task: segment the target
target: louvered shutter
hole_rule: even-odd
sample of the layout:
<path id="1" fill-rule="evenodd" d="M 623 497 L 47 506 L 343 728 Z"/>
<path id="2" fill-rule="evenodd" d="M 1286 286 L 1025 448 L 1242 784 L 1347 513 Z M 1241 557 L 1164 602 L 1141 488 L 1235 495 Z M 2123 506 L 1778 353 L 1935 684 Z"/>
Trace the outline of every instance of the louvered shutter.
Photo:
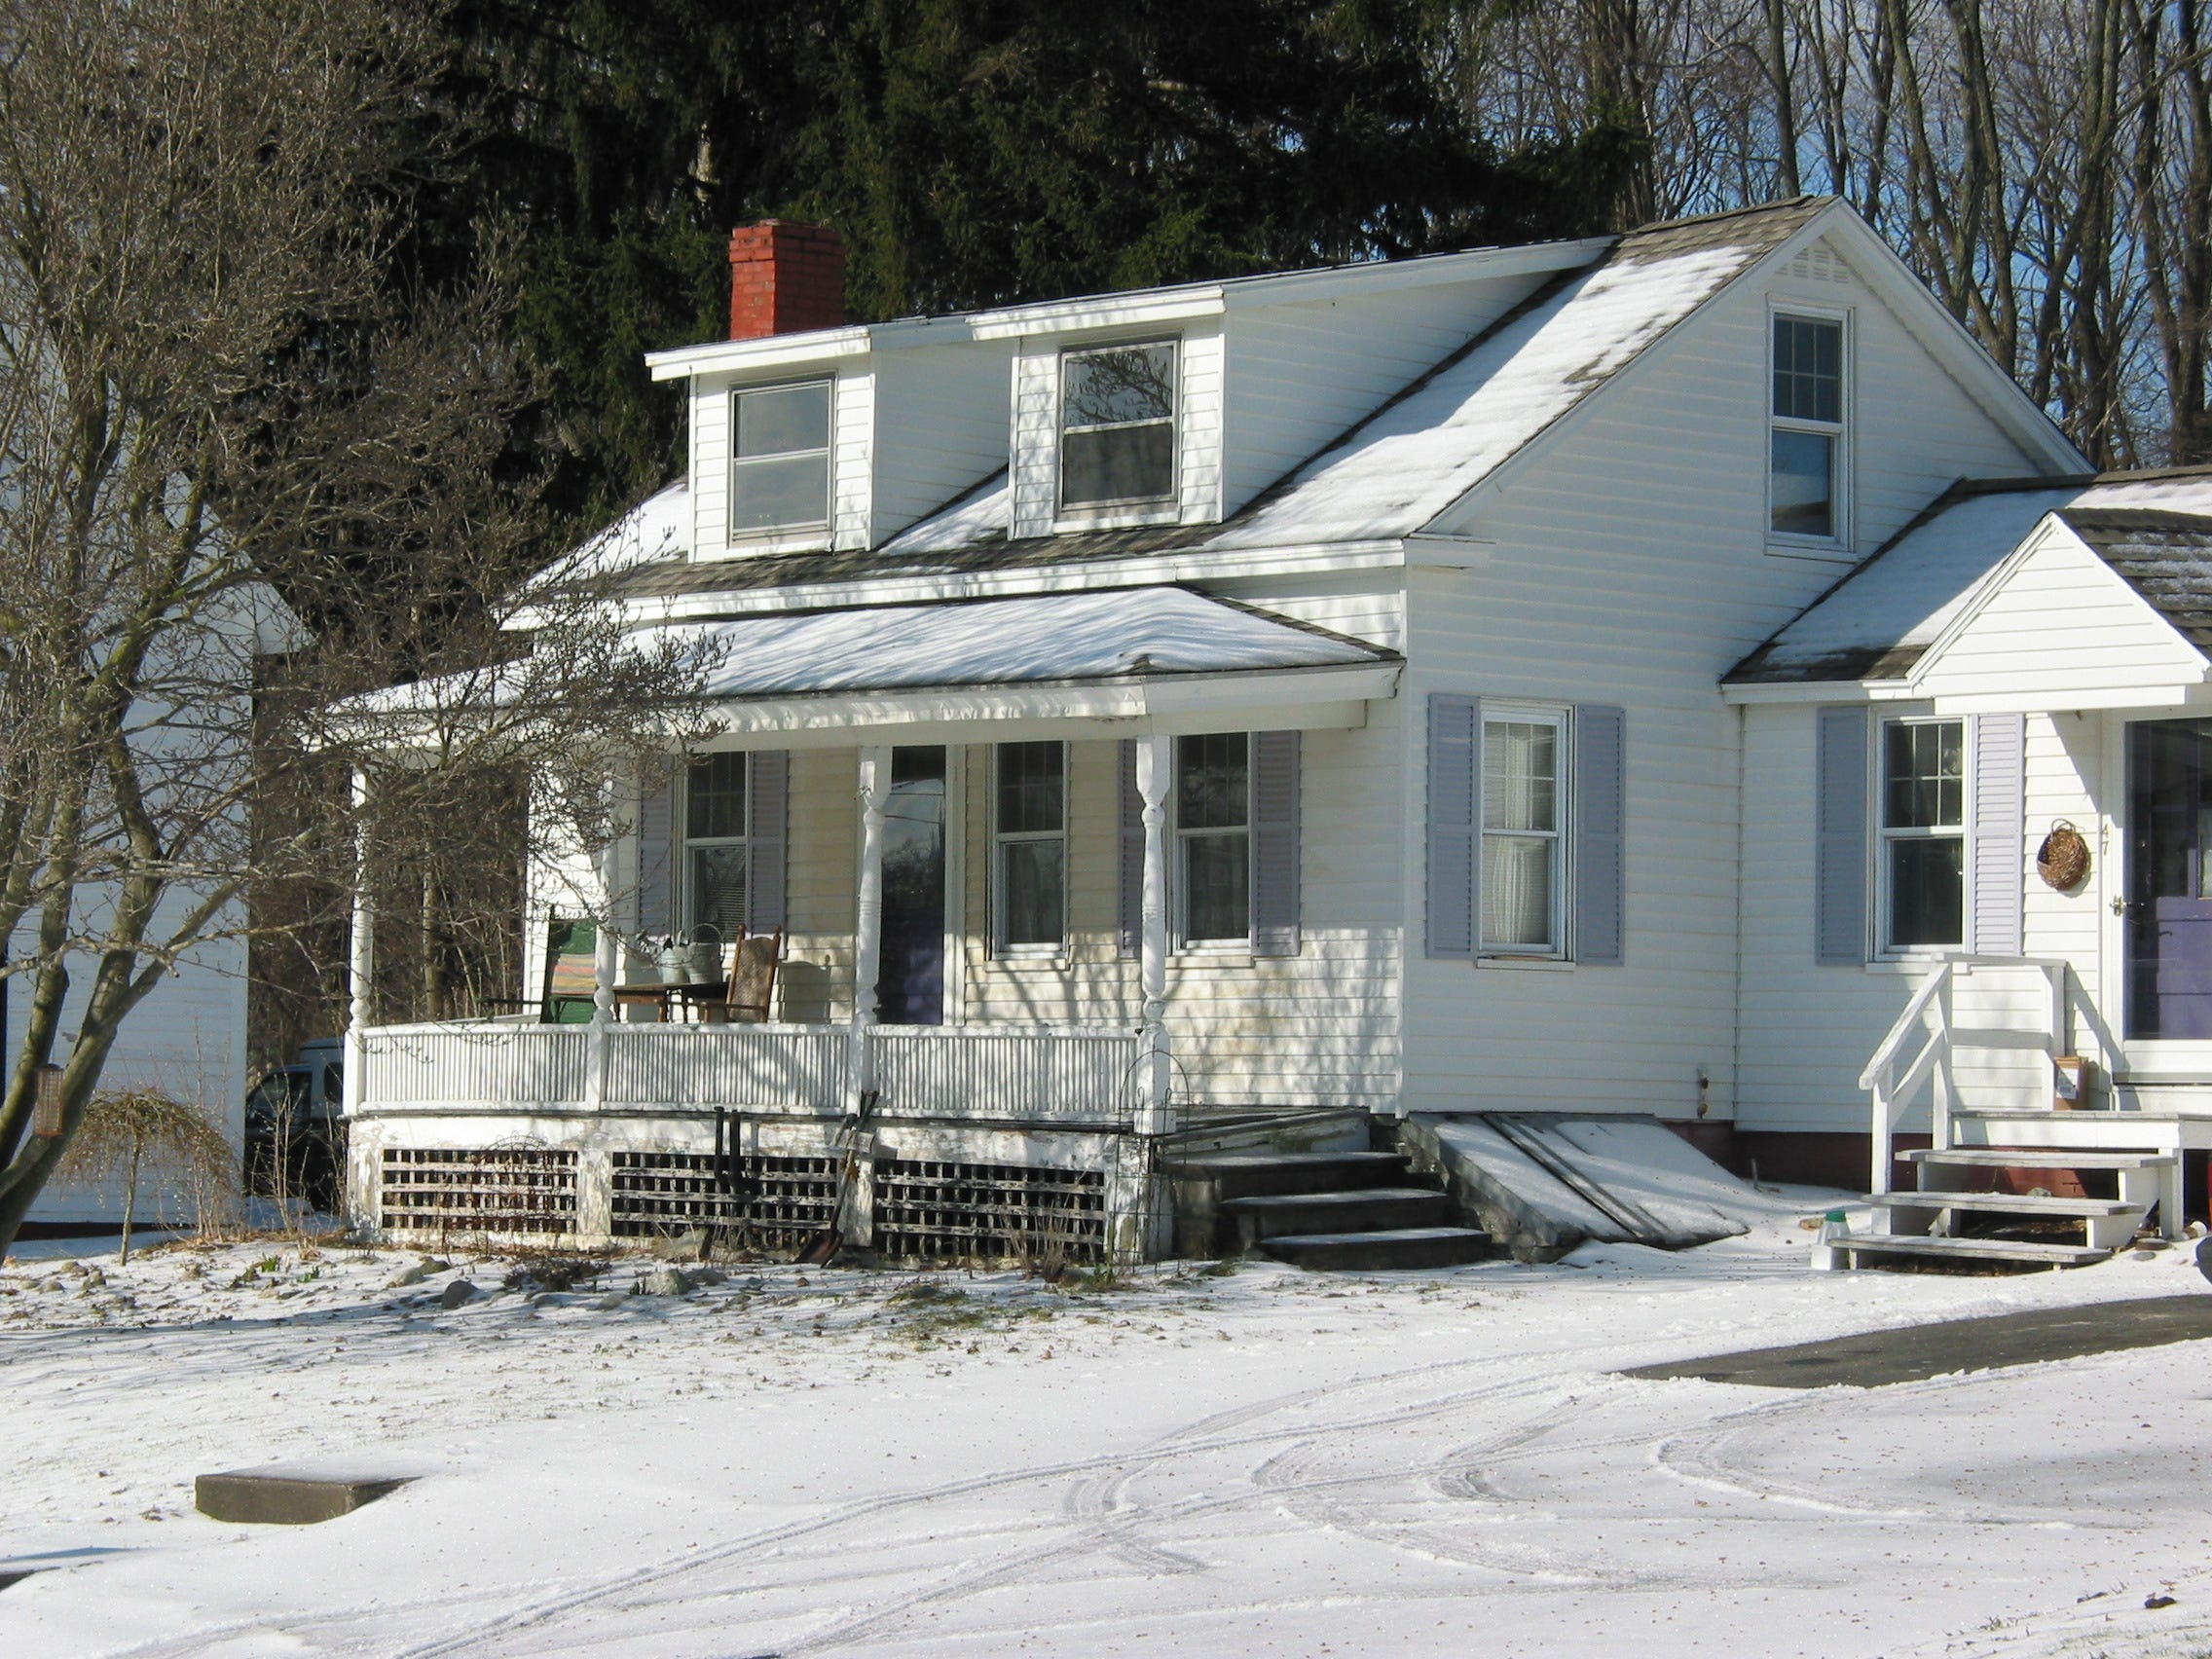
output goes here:
<path id="1" fill-rule="evenodd" d="M 1301 733 L 1292 730 L 1254 732 L 1251 742 L 1251 805 L 1250 909 L 1251 952 L 1256 957 L 1290 957 L 1301 951 L 1300 884 Z"/>
<path id="2" fill-rule="evenodd" d="M 1477 943 L 1476 905 L 1479 830 L 1480 705 L 1476 699 L 1441 693 L 1430 696 L 1426 799 L 1426 951 L 1430 957 L 1473 960 Z"/>
<path id="3" fill-rule="evenodd" d="M 2010 956 L 2022 955 L 2025 856 L 2024 770 L 2025 716 L 2020 714 L 1982 715 L 1971 720 L 1972 808 L 1971 892 L 1967 925 L 1967 946 L 1981 954 Z"/>
<path id="4" fill-rule="evenodd" d="M 1125 739 L 1119 744 L 1119 783 L 1118 955 L 1131 960 L 1140 957 L 1142 933 L 1144 826 L 1142 816 L 1142 800 L 1137 784 L 1137 743 Z"/>
<path id="5" fill-rule="evenodd" d="M 1862 966 L 1866 947 L 1866 903 L 1868 724 L 1866 709 L 1852 706 L 1818 711 L 1816 831 L 1815 955 L 1820 965 Z"/>
<path id="6" fill-rule="evenodd" d="M 771 751 L 753 753 L 748 759 L 749 818 L 749 862 L 747 895 L 747 928 L 754 932 L 768 932 L 786 927 L 787 853 L 787 823 L 789 785 L 789 752 Z"/>
<path id="7" fill-rule="evenodd" d="M 639 852 L 638 928 L 641 933 L 663 934 L 672 931 L 677 849 L 676 798 L 679 769 L 672 763 L 649 763 L 642 774 L 638 819 Z"/>
<path id="8" fill-rule="evenodd" d="M 1574 713 L 1572 892 L 1574 909 L 1573 957 L 1580 964 L 1600 966 L 1621 965 L 1624 959 L 1625 903 L 1625 710 L 1611 706 L 1579 706 Z"/>

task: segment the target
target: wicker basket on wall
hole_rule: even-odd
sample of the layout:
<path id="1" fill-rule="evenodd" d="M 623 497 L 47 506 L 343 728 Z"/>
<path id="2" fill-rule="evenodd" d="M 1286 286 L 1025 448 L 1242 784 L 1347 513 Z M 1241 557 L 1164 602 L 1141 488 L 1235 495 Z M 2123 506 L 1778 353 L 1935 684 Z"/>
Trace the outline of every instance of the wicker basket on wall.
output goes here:
<path id="1" fill-rule="evenodd" d="M 2048 887 L 2063 893 L 2071 893 L 2081 886 L 2089 871 L 2090 854 L 2084 836 L 2069 822 L 2062 820 L 2055 823 L 2041 844 L 2037 857 L 2037 871 Z"/>

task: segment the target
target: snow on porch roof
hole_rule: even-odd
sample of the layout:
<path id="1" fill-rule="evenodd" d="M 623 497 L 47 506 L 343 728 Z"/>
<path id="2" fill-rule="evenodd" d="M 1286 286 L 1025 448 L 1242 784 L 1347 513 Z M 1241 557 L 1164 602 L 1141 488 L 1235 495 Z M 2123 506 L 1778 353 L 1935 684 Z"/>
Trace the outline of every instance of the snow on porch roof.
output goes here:
<path id="1" fill-rule="evenodd" d="M 1371 666 L 1397 661 L 1396 654 L 1351 639 L 1173 586 L 996 600 L 772 614 L 653 629 L 653 638 L 696 639 L 722 655 L 708 677 L 707 698 L 727 701 L 854 692 L 992 686 Z"/>
<path id="2" fill-rule="evenodd" d="M 2125 511 L 2212 516 L 2212 469 L 2171 473 L 2111 474 L 2092 479 L 1972 482 L 1959 486 L 1726 676 L 1732 684 L 1903 679 L 2046 515 Z"/>

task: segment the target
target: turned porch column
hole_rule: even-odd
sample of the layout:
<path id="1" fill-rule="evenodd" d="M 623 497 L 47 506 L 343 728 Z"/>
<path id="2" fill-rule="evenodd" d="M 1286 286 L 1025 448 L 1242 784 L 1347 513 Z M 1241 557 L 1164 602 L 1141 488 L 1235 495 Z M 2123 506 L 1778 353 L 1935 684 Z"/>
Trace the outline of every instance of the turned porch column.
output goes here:
<path id="1" fill-rule="evenodd" d="M 883 872 L 886 810 L 891 784 L 892 753 L 887 746 L 866 746 L 860 751 L 858 794 L 862 810 L 860 861 L 857 890 L 851 1050 L 851 1075 L 855 1110 L 860 1093 L 874 1086 L 869 1066 L 868 1031 L 878 1014 L 883 913 Z"/>
<path id="2" fill-rule="evenodd" d="M 350 999 L 342 1090 L 344 1112 L 350 1118 L 362 1103 L 365 1076 L 365 1031 L 373 1012 L 374 931 L 375 909 L 370 881 L 370 851 L 366 808 L 370 791 L 365 771 L 356 770 L 352 776 L 351 796 L 355 814 L 349 972 Z"/>
<path id="3" fill-rule="evenodd" d="M 1172 768 L 1172 737 L 1155 734 L 1136 740 L 1136 782 L 1142 804 L 1143 845 L 1139 963 L 1142 999 L 1139 1076 L 1144 1089 L 1134 1124 L 1139 1134 L 1165 1134 L 1173 1128 L 1170 1101 L 1170 1052 L 1164 1021 L 1165 969 L 1168 947 L 1166 802 Z"/>
<path id="4" fill-rule="evenodd" d="M 610 836 L 596 858 L 600 890 L 594 926 L 593 1007 L 587 1042 L 585 1106 L 595 1111 L 605 1106 L 608 1066 L 608 1028 L 614 1017 L 615 1003 L 613 989 L 617 972 L 619 939 L 613 926 L 613 903 L 618 881 L 618 841 Z M 610 779 L 605 790 L 610 819 L 617 804 L 616 788 Z"/>

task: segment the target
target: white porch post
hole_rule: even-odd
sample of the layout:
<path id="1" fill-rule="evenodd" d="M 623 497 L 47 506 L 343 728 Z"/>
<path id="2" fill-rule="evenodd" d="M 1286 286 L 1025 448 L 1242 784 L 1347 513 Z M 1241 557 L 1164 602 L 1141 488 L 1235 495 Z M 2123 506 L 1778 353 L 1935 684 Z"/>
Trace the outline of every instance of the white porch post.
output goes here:
<path id="1" fill-rule="evenodd" d="M 589 1033 L 584 1104 L 595 1111 L 605 1104 L 608 1054 L 608 1028 L 614 1013 L 613 987 L 617 971 L 617 938 L 612 925 L 614 897 L 618 880 L 618 842 L 611 838 L 600 850 L 597 861 L 600 893 L 595 931 L 593 1010 Z M 616 806 L 616 788 L 610 780 L 607 787 L 608 807 Z"/>
<path id="2" fill-rule="evenodd" d="M 362 1105 L 365 1077 L 365 1030 L 373 1011 L 372 980 L 374 966 L 374 901 L 368 877 L 370 854 L 365 809 L 370 790 L 365 772 L 355 770 L 350 788 L 356 818 L 350 948 L 350 1003 L 342 1090 L 344 1112 L 351 1118 Z"/>
<path id="3" fill-rule="evenodd" d="M 883 899 L 883 867 L 886 807 L 891 781 L 891 749 L 881 745 L 864 747 L 860 752 L 858 791 L 862 811 L 861 856 L 857 891 L 851 1051 L 852 1106 L 856 1111 L 860 1094 L 873 1086 L 868 1034 L 878 1014 Z"/>
<path id="4" fill-rule="evenodd" d="M 1143 1000 L 1140 1032 L 1140 1071 L 1145 1092 L 1136 1117 L 1137 1133 L 1162 1135 L 1172 1130 L 1169 1042 L 1164 1022 L 1165 970 L 1167 943 L 1166 799 L 1172 764 L 1172 737 L 1156 734 L 1137 739 L 1136 781 L 1142 803 L 1143 843 L 1140 957 L 1140 984 Z"/>

